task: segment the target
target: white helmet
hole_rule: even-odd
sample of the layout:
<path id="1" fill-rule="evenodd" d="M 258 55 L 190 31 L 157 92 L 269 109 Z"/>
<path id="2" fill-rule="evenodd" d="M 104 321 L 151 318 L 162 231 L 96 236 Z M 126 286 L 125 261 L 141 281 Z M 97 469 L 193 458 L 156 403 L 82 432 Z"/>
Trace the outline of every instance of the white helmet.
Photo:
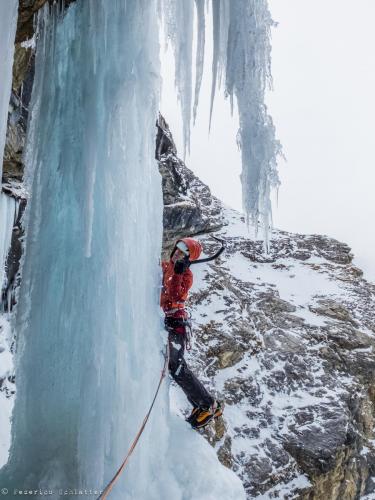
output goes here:
<path id="1" fill-rule="evenodd" d="M 175 247 L 182 251 L 185 255 L 189 256 L 189 249 L 187 245 L 184 241 L 180 240 Z"/>

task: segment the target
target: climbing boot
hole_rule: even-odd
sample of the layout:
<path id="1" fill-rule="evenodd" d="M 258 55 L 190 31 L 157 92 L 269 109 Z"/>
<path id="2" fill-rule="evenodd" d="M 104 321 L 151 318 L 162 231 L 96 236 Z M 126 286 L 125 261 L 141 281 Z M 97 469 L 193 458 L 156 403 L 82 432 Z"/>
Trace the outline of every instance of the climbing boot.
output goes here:
<path id="1" fill-rule="evenodd" d="M 189 421 L 193 428 L 201 428 L 207 425 L 211 421 L 215 418 L 221 416 L 223 412 L 222 407 L 220 402 L 216 401 L 213 405 L 207 409 L 202 409 L 198 408 L 197 410 Z"/>
<path id="2" fill-rule="evenodd" d="M 186 421 L 192 424 L 194 421 L 197 415 L 200 410 L 200 408 L 198 407 L 194 407 L 189 417 L 185 419 L 187 420 Z"/>

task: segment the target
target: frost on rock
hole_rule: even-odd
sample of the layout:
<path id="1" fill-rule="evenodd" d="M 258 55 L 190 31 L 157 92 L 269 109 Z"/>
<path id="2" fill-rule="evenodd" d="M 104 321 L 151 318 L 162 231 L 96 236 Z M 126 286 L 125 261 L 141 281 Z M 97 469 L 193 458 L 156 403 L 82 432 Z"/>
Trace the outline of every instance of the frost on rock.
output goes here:
<path id="1" fill-rule="evenodd" d="M 160 83 L 158 29 L 155 0 L 129 2 L 88 1 L 73 3 L 64 13 L 59 10 L 59 3 L 44 8 L 39 14 L 34 82 L 25 159 L 27 188 L 30 196 L 25 217 L 26 237 L 21 286 L 14 325 L 17 337 L 15 363 L 17 391 L 12 420 L 12 435 L 8 462 L 0 472 L 0 484 L 10 490 L 49 490 L 51 499 L 61 498 L 67 488 L 99 490 L 110 480 L 121 463 L 140 426 L 153 397 L 163 363 L 163 337 L 159 309 L 160 258 L 162 231 L 162 204 L 161 181 L 155 160 L 155 120 L 158 112 Z M 201 496 L 208 500 L 222 495 L 227 499 L 245 498 L 242 484 L 234 474 L 220 465 L 213 449 L 183 421 L 169 414 L 167 385 L 165 384 L 147 426 L 126 470 L 110 493 L 113 500 L 193 499 Z"/>
<path id="2" fill-rule="evenodd" d="M 248 219 L 257 227 L 260 223 L 265 231 L 266 246 L 268 246 L 268 230 L 272 223 L 271 216 L 270 190 L 279 184 L 277 172 L 277 158 L 281 151 L 280 143 L 275 139 L 275 129 L 264 102 L 265 87 L 271 84 L 270 57 L 271 48 L 270 39 L 270 29 L 273 24 L 266 0 L 211 0 L 213 23 L 213 47 L 210 127 L 216 88 L 222 84 L 226 96 L 230 98 L 232 111 L 235 99 L 238 107 L 239 121 L 238 143 L 242 153 L 242 165 L 243 207 Z M 167 23 L 166 35 L 171 40 L 176 58 L 176 85 L 182 108 L 185 148 L 189 145 L 190 111 L 192 76 L 190 69 L 191 55 L 191 34 L 186 31 L 192 28 L 192 13 L 189 9 L 189 16 L 185 16 L 182 26 L 178 21 Z M 201 76 L 201 66 L 203 59 L 204 45 L 201 41 L 204 11 L 200 2 L 196 2 L 198 22 L 198 33 L 196 63 L 196 90 L 194 106 L 194 118 L 196 113 Z M 188 3 L 175 0 L 163 0 L 166 15 L 178 13 L 177 19 L 182 19 L 182 10 L 180 6 Z M 183 73 L 180 67 L 183 62 L 184 68 Z"/>
<path id="3" fill-rule="evenodd" d="M 12 233 L 16 210 L 16 203 L 15 199 L 1 192 L 0 193 L 0 292 L 2 289 L 4 284 L 5 276 L 5 265 L 11 241 Z"/>
<path id="4" fill-rule="evenodd" d="M 1 160 L 0 167 L 0 178 L 2 173 L 2 162 L 5 140 L 9 101 L 10 99 L 12 75 L 12 69 L 14 49 L 14 43 L 18 11 L 18 0 L 2 0 L 0 3 L 0 73 L 1 77 L 0 92 L 0 156 Z"/>

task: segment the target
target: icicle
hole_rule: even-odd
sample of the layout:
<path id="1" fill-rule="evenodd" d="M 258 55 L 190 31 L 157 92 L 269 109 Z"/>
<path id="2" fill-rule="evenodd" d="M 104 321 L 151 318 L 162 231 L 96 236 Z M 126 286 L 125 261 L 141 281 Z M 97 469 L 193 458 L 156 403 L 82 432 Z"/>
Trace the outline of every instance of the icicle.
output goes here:
<path id="1" fill-rule="evenodd" d="M 203 73 L 204 56 L 205 44 L 205 15 L 204 11 L 205 5 L 205 0 L 195 0 L 196 5 L 197 19 L 197 38 L 196 61 L 196 71 L 195 94 L 193 114 L 193 123 L 195 124 L 199 99 L 199 96 Z"/>
<path id="2" fill-rule="evenodd" d="M 167 38 L 171 41 L 174 52 L 175 60 L 175 83 L 181 107 L 183 122 L 183 132 L 184 158 L 190 150 L 190 135 L 192 104 L 192 58 L 193 36 L 194 3 L 189 0 L 178 1 L 174 0 L 164 0 L 164 11 L 166 31 Z"/>
<path id="3" fill-rule="evenodd" d="M 229 0 L 213 0 L 212 3 L 213 29 L 213 49 L 212 72 L 211 99 L 209 121 L 209 129 L 211 129 L 212 117 L 216 88 L 220 88 L 223 76 L 226 70 L 227 45 L 228 35 L 229 13 Z"/>
<path id="4" fill-rule="evenodd" d="M 215 94 L 217 83 L 217 79 L 219 59 L 220 37 L 220 0 L 212 2 L 213 31 L 213 49 L 212 72 L 211 97 L 210 105 L 209 124 L 209 130 L 211 129 L 211 125 L 213 109 Z"/>
<path id="5" fill-rule="evenodd" d="M 277 172 L 277 158 L 281 151 L 280 143 L 276 140 L 274 127 L 264 102 L 266 85 L 272 86 L 270 66 L 270 29 L 273 24 L 268 8 L 267 0 L 211 0 L 213 24 L 213 52 L 209 128 L 211 128 L 216 89 L 225 81 L 224 95 L 229 98 L 232 114 L 235 99 L 238 107 L 239 117 L 239 142 L 242 152 L 242 166 L 243 208 L 249 220 L 258 227 L 260 223 L 264 227 L 266 241 L 271 218 L 270 190 L 279 184 Z M 183 110 L 183 121 L 185 144 L 187 139 L 190 125 L 190 115 L 187 108 L 191 98 L 190 86 L 183 87 L 181 76 L 181 64 L 184 64 L 184 75 L 190 74 L 186 66 L 191 63 L 191 37 L 187 30 L 192 29 L 191 20 L 187 15 L 182 26 L 180 14 L 188 2 L 175 0 L 165 0 L 167 5 L 163 14 L 168 18 L 169 36 L 173 44 L 176 61 L 176 84 Z M 193 115 L 195 120 L 197 110 L 198 94 L 201 76 L 202 52 L 199 26 L 204 22 L 204 8 L 197 3 L 198 28 L 197 55 L 196 61 L 197 75 Z M 190 82 L 189 76 L 183 82 Z"/>
<path id="6" fill-rule="evenodd" d="M 243 168 L 241 175 L 244 211 L 256 227 L 260 221 L 264 229 L 267 247 L 271 211 L 270 194 L 271 187 L 278 185 L 277 167 L 277 157 L 281 149 L 280 145 L 275 138 L 275 130 L 271 118 L 268 114 L 264 101 L 265 88 L 270 80 L 270 28 L 273 23 L 265 0 L 240 0 L 230 3 L 230 26 L 229 24 L 226 78 L 226 92 L 231 96 L 236 96 L 240 121 L 239 130 Z"/>

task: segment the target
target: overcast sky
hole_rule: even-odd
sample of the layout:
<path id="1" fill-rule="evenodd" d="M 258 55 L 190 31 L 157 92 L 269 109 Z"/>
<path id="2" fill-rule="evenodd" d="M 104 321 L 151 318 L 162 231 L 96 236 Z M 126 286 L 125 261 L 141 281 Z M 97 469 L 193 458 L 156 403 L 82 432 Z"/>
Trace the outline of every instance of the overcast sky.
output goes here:
<path id="1" fill-rule="evenodd" d="M 269 0 L 271 13 L 278 26 L 272 32 L 272 61 L 274 90 L 267 95 L 267 102 L 275 123 L 278 137 L 282 142 L 287 162 L 280 162 L 279 170 L 282 183 L 279 192 L 279 202 L 273 206 L 274 224 L 279 228 L 302 233 L 317 233 L 328 234 L 346 242 L 352 247 L 356 257 L 355 262 L 375 281 L 375 80 L 375 0 Z M 210 186 L 213 192 L 230 206 L 241 210 L 241 189 L 239 179 L 241 163 L 235 140 L 238 123 L 236 116 L 231 118 L 228 104 L 219 92 L 217 96 L 212 131 L 208 138 L 208 113 L 212 43 L 209 38 L 207 51 L 200 109 L 196 126 L 192 132 L 191 155 L 186 158 L 187 165 Z M 173 87 L 173 62 L 170 53 L 162 57 L 164 86 L 161 109 L 170 125 L 178 147 L 181 152 L 181 123 Z M 212 33 L 207 26 L 207 38 Z"/>

